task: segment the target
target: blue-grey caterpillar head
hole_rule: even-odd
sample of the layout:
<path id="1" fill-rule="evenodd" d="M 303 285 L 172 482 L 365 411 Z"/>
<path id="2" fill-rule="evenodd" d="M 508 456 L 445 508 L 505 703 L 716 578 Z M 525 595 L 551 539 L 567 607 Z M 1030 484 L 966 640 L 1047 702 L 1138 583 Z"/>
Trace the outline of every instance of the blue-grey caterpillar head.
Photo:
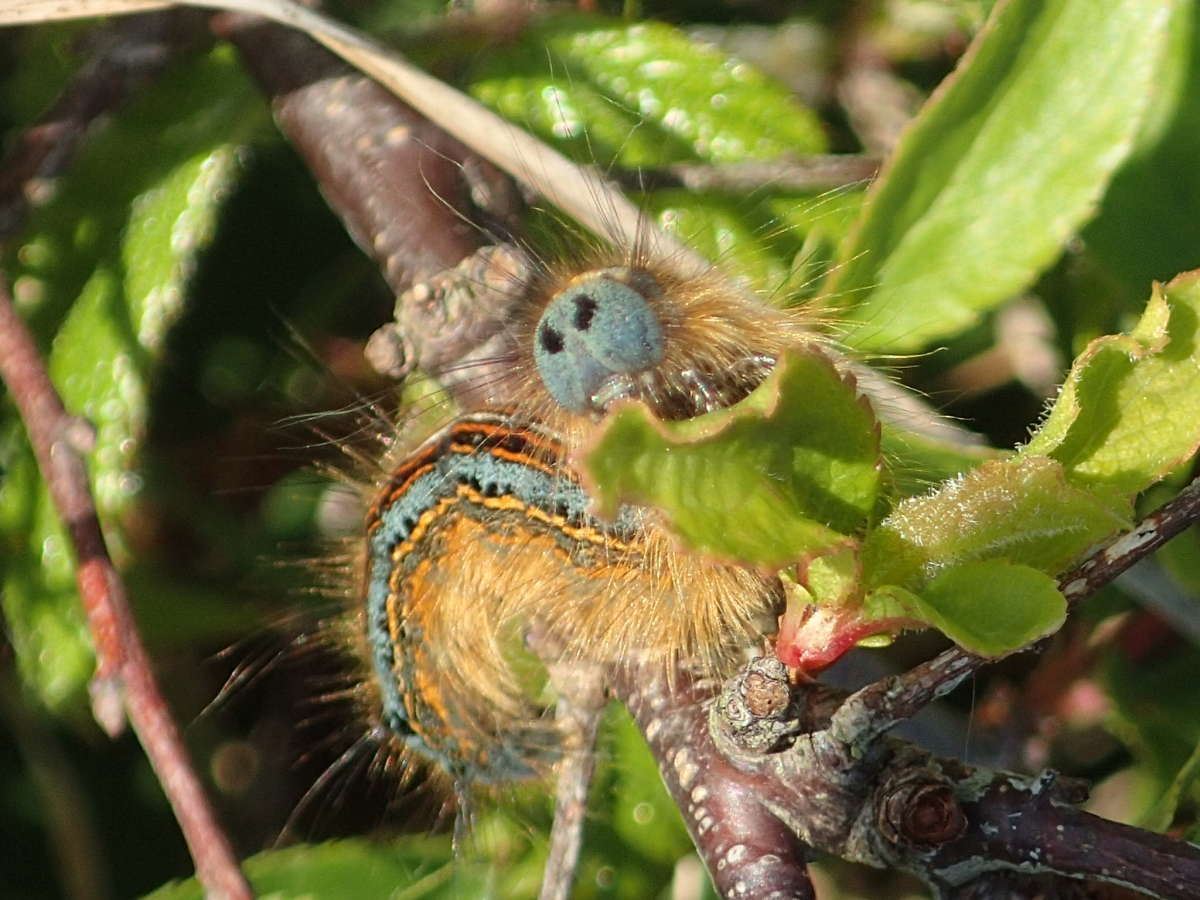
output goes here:
<path id="1" fill-rule="evenodd" d="M 577 414 L 602 411 L 617 397 L 630 395 L 635 374 L 651 369 L 664 361 L 665 345 L 662 325 L 646 294 L 660 290 L 652 278 L 628 267 L 614 267 L 588 273 L 556 294 L 545 308 L 535 328 L 534 357 L 540 378 L 553 399 L 562 407 Z"/>
<path id="2" fill-rule="evenodd" d="M 545 400 L 569 416 L 598 420 L 620 400 L 639 400 L 647 404 L 655 415 L 666 420 L 686 419 L 737 403 L 762 382 L 783 349 L 809 338 L 798 316 L 755 303 L 714 272 L 683 276 L 667 268 L 635 263 L 593 268 L 565 279 L 551 270 L 545 283 L 535 288 L 526 340 Z M 543 408 L 534 415 L 549 414 Z"/>

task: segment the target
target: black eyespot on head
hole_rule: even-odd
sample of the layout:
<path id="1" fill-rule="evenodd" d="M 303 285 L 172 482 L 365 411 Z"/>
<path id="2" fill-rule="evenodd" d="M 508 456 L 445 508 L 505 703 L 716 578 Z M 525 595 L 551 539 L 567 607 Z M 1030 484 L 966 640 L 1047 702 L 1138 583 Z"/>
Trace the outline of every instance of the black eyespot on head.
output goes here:
<path id="1" fill-rule="evenodd" d="M 586 331 L 590 328 L 598 303 L 591 297 L 586 294 L 582 294 L 574 298 L 574 309 L 573 324 L 578 331 Z"/>
<path id="2" fill-rule="evenodd" d="M 542 348 L 545 352 L 552 355 L 560 353 L 564 348 L 563 336 L 556 330 L 548 325 L 543 325 L 539 332 L 539 341 Z"/>

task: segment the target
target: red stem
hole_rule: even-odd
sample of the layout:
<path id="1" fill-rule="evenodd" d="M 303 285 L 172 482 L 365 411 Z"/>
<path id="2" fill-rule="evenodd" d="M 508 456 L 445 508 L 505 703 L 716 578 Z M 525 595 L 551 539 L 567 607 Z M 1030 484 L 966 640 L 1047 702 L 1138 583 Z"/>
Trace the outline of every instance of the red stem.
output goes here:
<path id="1" fill-rule="evenodd" d="M 129 608 L 124 584 L 108 553 L 89 486 L 85 465 L 80 452 L 91 442 L 91 429 L 84 421 L 68 414 L 48 375 L 32 337 L 14 309 L 7 282 L 0 277 L 0 377 L 8 387 L 23 419 L 49 492 L 76 550 L 78 587 L 97 654 L 97 669 L 91 687 L 95 717 L 112 736 L 122 727 L 121 700 L 179 822 L 196 867 L 197 874 L 209 897 L 233 900 L 252 897 L 251 889 L 238 868 L 237 860 L 194 771 L 177 727 L 160 691 Z"/>

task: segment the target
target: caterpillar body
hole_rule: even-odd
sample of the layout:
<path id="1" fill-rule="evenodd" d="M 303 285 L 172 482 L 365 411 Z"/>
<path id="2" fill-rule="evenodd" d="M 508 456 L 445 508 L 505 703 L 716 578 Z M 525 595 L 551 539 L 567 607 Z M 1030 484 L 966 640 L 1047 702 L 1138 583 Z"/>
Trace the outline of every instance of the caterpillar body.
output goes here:
<path id="1" fill-rule="evenodd" d="M 818 341 L 800 314 L 765 307 L 737 294 L 717 272 L 684 275 L 635 253 L 625 260 L 601 258 L 579 268 L 549 268 L 521 288 L 505 327 L 510 374 L 494 390 L 496 404 L 453 420 L 413 449 L 397 453 L 380 482 L 369 488 L 364 557 L 359 567 L 360 649 L 374 690 L 368 714 L 393 743 L 439 766 L 459 788 L 545 772 L 557 757 L 560 737 L 520 676 L 519 653 L 524 633 L 536 629 L 563 660 L 615 663 L 634 654 L 669 667 L 685 659 L 705 674 L 726 674 L 747 648 L 762 644 L 783 604 L 778 577 L 682 551 L 653 510 L 626 505 L 609 521 L 594 516 L 573 461 L 616 403 L 642 402 L 661 420 L 684 420 L 738 402 L 762 382 L 781 352 Z"/>

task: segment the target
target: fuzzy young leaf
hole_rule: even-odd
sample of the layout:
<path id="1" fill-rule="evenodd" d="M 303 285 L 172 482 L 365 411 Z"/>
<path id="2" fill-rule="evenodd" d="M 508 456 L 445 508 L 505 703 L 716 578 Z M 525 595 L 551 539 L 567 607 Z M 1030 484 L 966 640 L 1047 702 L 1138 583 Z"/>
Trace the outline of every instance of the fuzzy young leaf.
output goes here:
<path id="1" fill-rule="evenodd" d="M 1007 452 L 981 445 L 965 445 L 904 430 L 884 422 L 882 426 L 881 445 L 892 486 L 899 498 L 926 493 L 939 483 L 962 476 L 983 463 L 1006 458 Z"/>
<path id="2" fill-rule="evenodd" d="M 1000 656 L 1014 651 L 1057 630 L 1066 618 L 1066 601 L 1052 577 L 1031 567 L 999 559 L 990 559 L 953 566 L 939 573 L 916 594 L 883 587 L 867 599 L 868 610 L 890 592 L 894 601 L 912 619 L 935 627 L 961 647 L 982 656 Z M 891 618 L 901 610 L 881 610 L 882 618 Z"/>
<path id="3" fill-rule="evenodd" d="M 966 475 L 949 482 L 931 494 L 902 501 L 882 523 L 868 535 L 864 546 L 865 576 L 870 586 L 897 585 L 920 593 L 933 575 L 946 567 L 977 560 L 1002 558 L 1055 575 L 1092 545 L 1129 525 L 1129 503 L 1071 486 L 1060 464 L 1044 457 L 1026 456 L 986 463 Z"/>
<path id="4" fill-rule="evenodd" d="M 1065 239 L 1090 215 L 1115 169 L 1128 154 L 1164 59 L 1172 1 L 1166 0 L 1014 0 L 999 4 L 952 77 L 942 84 L 904 137 L 888 167 L 869 194 L 858 231 L 842 246 L 842 261 L 827 287 L 846 300 L 854 327 L 847 342 L 864 350 L 915 351 L 973 324 L 981 313 L 1014 295 L 1057 256 Z"/>
<path id="5" fill-rule="evenodd" d="M 629 404 L 608 417 L 598 438 L 582 460 L 600 511 L 610 515 L 622 501 L 651 504 L 664 512 L 674 532 L 688 547 L 714 556 L 776 569 L 837 544 L 865 525 L 874 508 L 881 478 L 878 428 L 870 408 L 824 356 L 814 352 L 785 355 L 767 381 L 740 404 L 689 421 L 666 423 L 655 420 L 642 404 Z"/>
<path id="6" fill-rule="evenodd" d="M 1025 449 L 1024 455 L 1044 455 L 1059 460 L 1073 483 L 1129 494 L 1143 490 L 1194 454 L 1200 445 L 1200 313 L 1200 271 L 1179 276 L 1165 287 L 1156 285 L 1148 305 L 1136 328 L 1130 334 L 1105 336 L 1092 342 L 1076 361 L 1049 416 Z"/>

